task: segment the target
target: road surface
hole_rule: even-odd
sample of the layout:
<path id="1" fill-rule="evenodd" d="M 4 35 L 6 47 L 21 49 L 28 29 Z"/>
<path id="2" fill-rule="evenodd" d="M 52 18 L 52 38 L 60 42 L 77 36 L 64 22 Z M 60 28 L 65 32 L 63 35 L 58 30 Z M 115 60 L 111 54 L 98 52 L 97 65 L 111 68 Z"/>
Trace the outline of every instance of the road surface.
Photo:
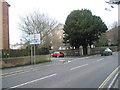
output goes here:
<path id="1" fill-rule="evenodd" d="M 4 69 L 2 74 L 0 77 L 2 80 L 2 88 L 8 88 L 6 89 L 17 88 L 98 88 L 96 89 L 102 88 L 106 88 L 111 87 L 109 88 L 113 87 L 110 85 L 113 80 L 115 75 L 118 71 L 118 53 L 116 52 L 114 52 L 112 56 L 103 56 L 97 55 L 86 57 L 72 57 L 56 58 L 52 58 L 52 62 L 48 62 L 46 63 L 21 67 L 12 68 L 8 69 Z"/>

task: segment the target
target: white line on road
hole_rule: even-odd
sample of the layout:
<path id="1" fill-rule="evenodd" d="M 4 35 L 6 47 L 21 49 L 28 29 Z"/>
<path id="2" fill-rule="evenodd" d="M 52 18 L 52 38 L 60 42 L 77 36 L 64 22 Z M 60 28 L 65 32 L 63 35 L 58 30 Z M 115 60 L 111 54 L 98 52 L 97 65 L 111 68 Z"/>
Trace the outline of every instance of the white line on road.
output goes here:
<path id="1" fill-rule="evenodd" d="M 24 71 L 25 70 L 18 70 L 18 71 L 7 73 L 1 74 L 0 76 L 9 75 L 13 74 Z"/>
<path id="2" fill-rule="evenodd" d="M 118 76 L 120 72 L 118 72 L 115 76 L 112 81 L 108 87 L 109 88 L 111 88 L 113 84 Z"/>
<path id="3" fill-rule="evenodd" d="M 35 80 L 29 81 L 25 83 L 11 87 L 9 88 L 15 88 L 23 86 L 27 84 L 28 84 L 42 80 L 48 78 L 52 77 L 58 74 L 56 72 L 55 74 L 49 75 Z"/>
<path id="4" fill-rule="evenodd" d="M 109 81 L 118 70 L 120 67 L 119 65 L 118 67 L 104 80 L 104 81 L 98 88 L 97 90 L 102 90 Z"/>
<path id="5" fill-rule="evenodd" d="M 85 65 L 78 66 L 70 69 L 70 70 L 74 70 L 79 68 L 82 67 L 89 65 L 87 64 L 83 64 Z"/>
<path id="6" fill-rule="evenodd" d="M 68 62 L 64 62 L 64 64 L 67 64 L 71 62 L 72 61 L 66 61 Z"/>
<path id="7" fill-rule="evenodd" d="M 91 57 L 85 57 L 83 58 L 79 58 L 72 60 L 72 61 L 84 59 L 89 58 Z"/>
<path id="8" fill-rule="evenodd" d="M 33 71 L 37 70 L 41 67 L 51 66 L 53 65 L 47 65 L 43 66 L 35 67 L 35 68 L 30 66 L 28 67 L 32 67 L 27 69 L 23 68 L 22 70 L 17 70 L 19 71 L 12 72 L 1 74 L 0 73 L 0 78 L 2 78 L 2 76 L 6 77 L 14 75 L 17 75 L 17 73 L 24 73 L 29 71 Z"/>
<path id="9" fill-rule="evenodd" d="M 100 58 L 102 59 L 99 59 L 95 61 L 91 62 L 93 63 L 98 62 L 104 60 L 104 58 Z"/>
<path id="10" fill-rule="evenodd" d="M 66 60 L 58 60 L 62 62 Z"/>
<path id="11" fill-rule="evenodd" d="M 100 59 L 96 61 L 102 61 L 104 58 Z"/>

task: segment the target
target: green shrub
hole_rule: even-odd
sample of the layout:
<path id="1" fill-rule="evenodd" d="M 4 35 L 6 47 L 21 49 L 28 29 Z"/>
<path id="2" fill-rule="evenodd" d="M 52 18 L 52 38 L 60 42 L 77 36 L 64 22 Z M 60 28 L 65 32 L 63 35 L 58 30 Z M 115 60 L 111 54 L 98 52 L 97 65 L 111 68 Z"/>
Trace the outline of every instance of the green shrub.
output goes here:
<path id="1" fill-rule="evenodd" d="M 2 58 L 15 57 L 28 56 L 32 55 L 31 54 L 31 50 L 29 49 L 18 49 L 16 50 L 10 49 L 6 50 L 2 50 Z M 49 54 L 49 49 L 44 47 L 40 48 L 36 48 L 35 51 L 35 55 L 45 55 Z M 34 49 L 32 49 L 33 55 L 34 53 Z"/>

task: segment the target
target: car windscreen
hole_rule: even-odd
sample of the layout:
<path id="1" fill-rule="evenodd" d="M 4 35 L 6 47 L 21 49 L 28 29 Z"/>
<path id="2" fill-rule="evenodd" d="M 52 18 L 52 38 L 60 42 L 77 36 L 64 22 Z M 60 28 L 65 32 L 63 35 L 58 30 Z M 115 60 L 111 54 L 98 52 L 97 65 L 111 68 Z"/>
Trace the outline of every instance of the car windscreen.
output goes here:
<path id="1" fill-rule="evenodd" d="M 54 54 L 58 54 L 60 52 L 54 52 Z"/>

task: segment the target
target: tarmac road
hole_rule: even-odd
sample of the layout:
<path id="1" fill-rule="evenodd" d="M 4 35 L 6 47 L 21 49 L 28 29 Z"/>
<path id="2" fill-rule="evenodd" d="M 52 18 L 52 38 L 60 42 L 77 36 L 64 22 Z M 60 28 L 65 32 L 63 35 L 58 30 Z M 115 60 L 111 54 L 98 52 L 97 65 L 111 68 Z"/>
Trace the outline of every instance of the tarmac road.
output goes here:
<path id="1" fill-rule="evenodd" d="M 52 58 L 52 62 L 48 62 L 46 63 L 21 67 L 19 67 L 8 69 L 4 69 L 2 74 L 0 77 L 2 80 L 2 88 L 8 88 L 6 89 L 17 88 L 98 88 L 107 88 L 109 87 L 111 82 L 112 82 L 115 75 L 118 71 L 117 67 L 119 67 L 118 64 L 118 53 L 116 52 L 114 52 L 112 56 L 102 56 L 98 55 L 86 57 L 74 57 L 56 58 Z M 115 88 L 117 88 L 116 86 Z"/>

